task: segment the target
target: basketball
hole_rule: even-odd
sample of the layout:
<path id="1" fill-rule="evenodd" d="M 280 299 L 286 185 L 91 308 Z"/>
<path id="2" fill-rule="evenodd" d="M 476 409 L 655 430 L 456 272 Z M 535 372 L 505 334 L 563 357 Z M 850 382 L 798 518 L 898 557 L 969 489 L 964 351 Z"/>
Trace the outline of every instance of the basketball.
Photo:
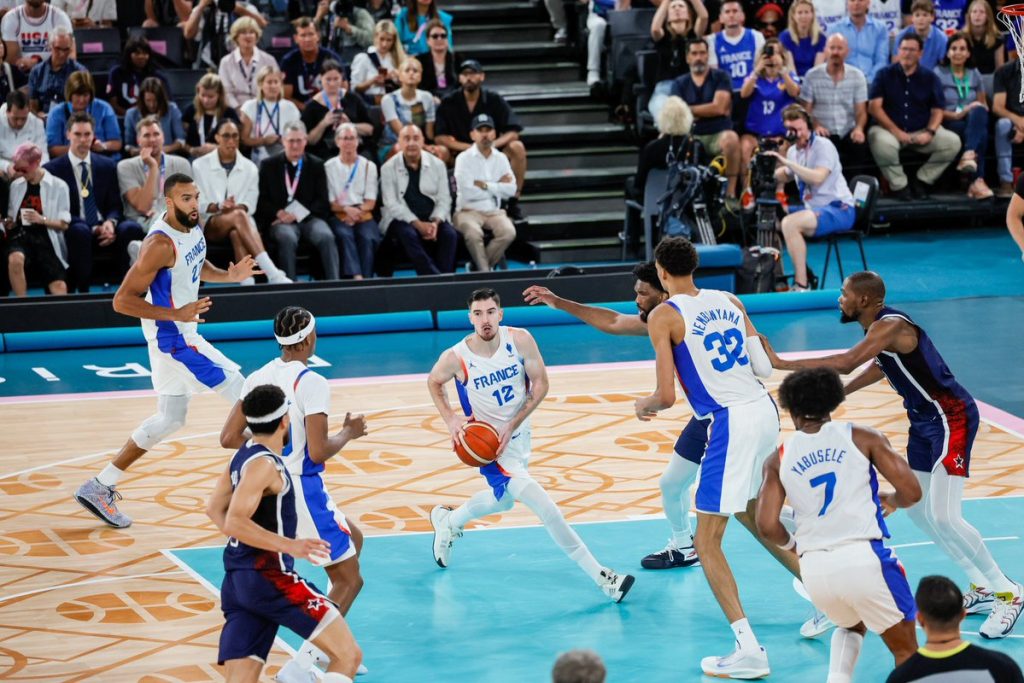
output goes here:
<path id="1" fill-rule="evenodd" d="M 463 463 L 471 467 L 482 467 L 491 463 L 497 456 L 497 451 L 500 441 L 497 430 L 491 425 L 485 422 L 473 421 L 466 424 L 461 435 L 455 442 L 455 452 Z"/>

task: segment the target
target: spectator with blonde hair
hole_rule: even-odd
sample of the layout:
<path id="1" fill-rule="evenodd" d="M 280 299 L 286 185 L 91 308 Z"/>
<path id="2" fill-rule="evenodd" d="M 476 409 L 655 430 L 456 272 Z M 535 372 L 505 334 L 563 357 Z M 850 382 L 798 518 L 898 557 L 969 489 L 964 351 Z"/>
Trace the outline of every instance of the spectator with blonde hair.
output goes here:
<path id="1" fill-rule="evenodd" d="M 68 265 L 63 234 L 71 221 L 68 186 L 63 181 L 42 168 L 42 151 L 36 144 L 29 142 L 21 145 L 14 151 L 11 168 L 15 179 L 10 188 L 7 212 L 11 217 L 6 225 L 7 233 L 7 261 L 9 281 L 15 296 L 25 296 L 27 291 L 26 264 L 37 268 L 51 294 L 61 295 L 67 293 L 66 272 Z"/>
<path id="2" fill-rule="evenodd" d="M 218 74 L 223 84 L 227 105 L 237 109 L 245 102 L 256 97 L 259 91 L 255 76 L 265 66 L 278 67 L 276 58 L 257 47 L 263 31 L 257 22 L 250 17 L 241 17 L 231 24 L 230 38 L 236 47 L 230 54 L 224 56 L 219 65 Z"/>
<path id="3" fill-rule="evenodd" d="M 562 654 L 557 658 L 552 670 L 552 683 L 606 683 L 606 667 L 598 654 L 591 650 L 576 649 Z"/>
<path id="4" fill-rule="evenodd" d="M 377 23 L 374 31 L 373 44 L 367 51 L 356 56 L 351 63 L 351 81 L 355 90 L 373 104 L 379 104 L 385 94 L 398 88 L 399 82 L 397 68 L 405 59 L 406 55 L 398 36 L 398 32 L 394 22 L 386 19 Z"/>
<path id="5" fill-rule="evenodd" d="M 788 28 L 779 36 L 779 40 L 792 56 L 797 76 L 802 77 L 813 67 L 824 62 L 826 37 L 820 26 L 812 0 L 795 0 L 790 7 L 788 14 Z"/>
<path id="6" fill-rule="evenodd" d="M 256 76 L 257 96 L 243 103 L 240 110 L 240 116 L 242 123 L 242 142 L 252 149 L 251 158 L 258 165 L 266 158 L 283 150 L 281 142 L 282 132 L 286 125 L 301 118 L 301 114 L 293 102 L 284 98 L 282 90 L 283 74 L 277 66 L 263 66 Z"/>
<path id="7" fill-rule="evenodd" d="M 679 96 L 669 96 L 661 108 L 656 124 L 659 132 L 659 137 L 650 142 L 640 151 L 635 182 L 637 192 L 642 196 L 648 175 L 652 169 L 666 169 L 672 160 L 685 158 L 688 153 L 692 157 L 692 146 L 690 134 L 694 120 L 692 110 Z"/>
<path id="8" fill-rule="evenodd" d="M 237 111 L 227 104 L 224 86 L 219 76 L 208 72 L 199 81 L 196 86 L 196 93 L 191 103 L 187 105 L 182 113 L 182 121 L 185 131 L 185 152 L 194 160 L 211 152 L 217 147 L 213 134 L 221 120 L 231 120 L 241 125 Z"/>
<path id="9" fill-rule="evenodd" d="M 120 158 L 122 143 L 121 131 L 113 107 L 105 101 L 96 98 L 95 87 L 91 74 L 87 71 L 76 71 L 68 77 L 65 87 L 65 102 L 59 106 L 51 108 L 46 124 L 47 141 L 50 157 L 55 158 L 66 153 L 69 147 L 67 132 L 67 122 L 73 112 L 85 112 L 91 115 L 95 123 L 95 135 L 92 151 L 96 153 L 105 154 L 116 160 Z"/>
<path id="10" fill-rule="evenodd" d="M 996 23 L 993 9 L 988 0 L 972 0 L 966 10 L 963 30 L 966 34 L 971 47 L 971 53 L 975 68 L 983 75 L 992 74 L 1006 62 L 1006 43 L 1003 35 Z"/>

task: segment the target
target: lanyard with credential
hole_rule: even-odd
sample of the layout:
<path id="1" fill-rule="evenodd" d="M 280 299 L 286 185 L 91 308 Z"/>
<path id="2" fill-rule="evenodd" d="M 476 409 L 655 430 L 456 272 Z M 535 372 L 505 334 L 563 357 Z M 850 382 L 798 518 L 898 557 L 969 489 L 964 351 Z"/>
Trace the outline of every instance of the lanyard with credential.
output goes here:
<path id="1" fill-rule="evenodd" d="M 350 189 L 353 184 L 356 173 L 359 167 L 359 157 L 357 156 L 356 160 L 345 183 L 341 193 L 338 199 L 338 204 L 347 204 L 350 192 Z"/>
<path id="2" fill-rule="evenodd" d="M 289 174 L 287 164 L 284 170 L 287 195 L 287 200 L 289 204 L 292 202 L 297 191 L 304 163 L 304 156 L 298 160 L 296 175 L 295 175 L 294 179 L 289 178 Z"/>
<path id="3" fill-rule="evenodd" d="M 257 120 L 256 124 L 257 132 L 261 134 L 265 133 L 260 124 L 263 111 L 266 111 L 268 120 L 276 135 L 280 135 L 279 127 L 280 113 L 280 100 L 277 101 L 273 110 L 271 110 L 265 105 L 265 101 L 261 99 L 258 104 L 257 113 Z"/>
<path id="4" fill-rule="evenodd" d="M 206 118 L 207 116 L 204 112 L 198 122 L 198 131 L 200 143 L 200 146 L 205 145 L 207 135 Z M 218 119 L 217 115 L 213 115 L 209 130 L 212 131 L 216 130 Z"/>

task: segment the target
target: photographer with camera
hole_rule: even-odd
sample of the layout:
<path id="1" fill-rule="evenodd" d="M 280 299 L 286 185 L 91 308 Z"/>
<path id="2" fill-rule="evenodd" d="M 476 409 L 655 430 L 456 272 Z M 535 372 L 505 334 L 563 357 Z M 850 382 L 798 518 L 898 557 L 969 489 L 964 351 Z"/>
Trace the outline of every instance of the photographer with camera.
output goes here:
<path id="1" fill-rule="evenodd" d="M 759 146 L 759 139 L 768 138 L 781 139 L 785 132 L 781 112 L 789 105 L 795 103 L 800 91 L 791 57 L 777 38 L 767 39 L 756 59 L 754 72 L 745 79 L 739 93 L 740 97 L 748 102 L 744 133 L 741 139 L 741 168 L 748 169 L 754 150 Z"/>
<path id="2" fill-rule="evenodd" d="M 775 172 L 775 179 L 780 185 L 795 179 L 803 202 L 802 206 L 789 206 L 790 213 L 782 219 L 781 227 L 786 246 L 794 267 L 794 291 L 807 291 L 809 287 L 807 275 L 805 236 L 821 237 L 831 233 L 852 229 L 856 216 L 854 199 L 843 175 L 838 153 L 835 146 L 828 137 L 815 134 L 811 117 L 803 107 L 794 103 L 783 110 L 782 118 L 790 146 L 785 157 L 773 150 L 763 153 L 778 160 L 779 165 Z"/>
<path id="3" fill-rule="evenodd" d="M 265 28 L 269 22 L 252 4 L 239 0 L 193 0 L 194 6 L 182 29 L 185 40 L 192 41 L 198 39 L 198 44 L 196 66 L 218 68 L 223 57 L 231 52 L 234 46 L 230 41 L 230 27 L 237 18 L 248 17 L 254 20 L 261 29 Z"/>
<path id="4" fill-rule="evenodd" d="M 374 18 L 366 9 L 356 6 L 354 0 L 320 0 L 313 21 L 320 29 L 322 38 L 329 47 L 336 52 L 348 63 L 358 54 L 368 48 L 373 42 Z"/>

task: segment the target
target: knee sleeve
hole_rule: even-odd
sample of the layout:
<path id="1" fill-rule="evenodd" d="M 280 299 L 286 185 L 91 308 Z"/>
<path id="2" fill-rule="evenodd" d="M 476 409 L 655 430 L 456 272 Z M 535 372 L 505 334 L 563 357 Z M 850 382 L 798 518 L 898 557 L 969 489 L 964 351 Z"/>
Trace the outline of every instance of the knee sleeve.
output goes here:
<path id="1" fill-rule="evenodd" d="M 161 395 L 158 399 L 158 412 L 143 422 L 132 434 L 133 441 L 141 448 L 145 450 L 150 450 L 184 425 L 190 400 L 188 396 L 175 396 Z"/>
<path id="2" fill-rule="evenodd" d="M 528 477 L 513 477 L 507 486 L 512 498 L 521 501 L 529 507 L 546 526 L 552 520 L 563 518 L 554 502 L 543 488 L 534 480 Z"/>

